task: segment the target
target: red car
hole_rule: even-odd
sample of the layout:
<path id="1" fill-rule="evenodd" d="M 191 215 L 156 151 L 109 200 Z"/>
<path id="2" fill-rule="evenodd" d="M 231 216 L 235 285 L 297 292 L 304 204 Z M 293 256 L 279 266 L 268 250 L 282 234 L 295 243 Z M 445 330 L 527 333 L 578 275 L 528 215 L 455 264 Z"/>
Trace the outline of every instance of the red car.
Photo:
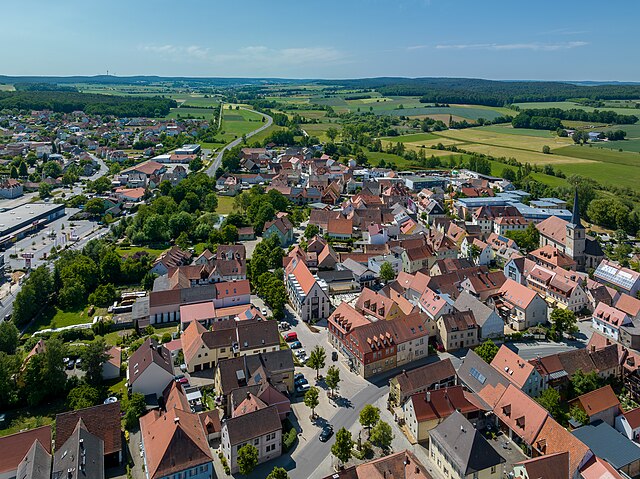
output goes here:
<path id="1" fill-rule="evenodd" d="M 295 332 L 288 332 L 283 335 L 283 337 L 287 343 L 288 342 L 296 341 L 298 340 L 297 333 Z"/>

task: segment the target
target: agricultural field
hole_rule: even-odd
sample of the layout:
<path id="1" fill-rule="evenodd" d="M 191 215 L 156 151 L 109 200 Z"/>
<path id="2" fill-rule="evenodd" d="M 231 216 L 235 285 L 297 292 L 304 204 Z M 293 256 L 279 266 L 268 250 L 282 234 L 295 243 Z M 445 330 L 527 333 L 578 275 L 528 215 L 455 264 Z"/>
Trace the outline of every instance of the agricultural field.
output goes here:
<path id="1" fill-rule="evenodd" d="M 545 138 L 552 138 L 557 137 L 556 133 L 550 131 L 533 129 L 515 128 L 512 127 L 511 124 L 502 124 L 498 125 L 490 125 L 477 128 L 477 130 L 495 132 L 493 133 L 508 134 L 522 136 L 531 136 Z"/>
<path id="2" fill-rule="evenodd" d="M 318 123 L 316 124 L 305 124 L 300 127 L 305 131 L 306 131 L 309 136 L 313 136 L 317 137 L 320 141 L 325 142 L 330 140 L 326 135 L 326 131 L 330 128 L 333 128 L 339 131 L 341 126 L 331 123 Z"/>
<path id="3" fill-rule="evenodd" d="M 13 85 L 7 84 L 0 84 L 0 91 L 14 91 L 15 89 Z"/>
<path id="4" fill-rule="evenodd" d="M 517 103 L 513 105 L 521 109 L 533 109 L 556 108 L 564 110 L 575 109 L 581 109 L 589 112 L 596 109 L 610 111 L 623 115 L 640 115 L 640 111 L 638 109 L 630 108 L 610 107 L 608 106 L 597 108 L 586 106 L 570 101 L 563 101 L 559 102 L 545 102 Z"/>
<path id="5" fill-rule="evenodd" d="M 512 134 L 494 131 L 480 127 L 478 128 L 470 128 L 459 130 L 448 130 L 435 133 L 436 135 L 464 142 L 523 150 L 527 150 L 541 153 L 543 146 L 547 145 L 554 149 L 574 143 L 571 139 L 554 136 L 543 137 L 524 134 Z"/>
<path id="6" fill-rule="evenodd" d="M 474 121 L 483 118 L 488 120 L 492 120 L 503 115 L 503 113 L 487 107 L 477 107 L 452 105 L 448 107 L 430 107 L 422 105 L 411 108 L 395 109 L 384 113 L 395 116 L 402 116 L 413 117 L 418 116 L 449 115 L 455 116 Z"/>
<path id="7" fill-rule="evenodd" d="M 226 104 L 223 113 L 221 131 L 225 131 L 222 137 L 226 141 L 232 141 L 232 140 L 259 128 L 262 124 L 262 116 L 259 114 L 251 111 L 240 109 L 229 109 Z"/>
<path id="8" fill-rule="evenodd" d="M 208 120 L 217 119 L 216 110 L 212 109 L 194 108 L 184 107 L 179 107 L 171 110 L 166 118 L 170 119 L 183 118 L 188 118 L 203 119 Z"/>

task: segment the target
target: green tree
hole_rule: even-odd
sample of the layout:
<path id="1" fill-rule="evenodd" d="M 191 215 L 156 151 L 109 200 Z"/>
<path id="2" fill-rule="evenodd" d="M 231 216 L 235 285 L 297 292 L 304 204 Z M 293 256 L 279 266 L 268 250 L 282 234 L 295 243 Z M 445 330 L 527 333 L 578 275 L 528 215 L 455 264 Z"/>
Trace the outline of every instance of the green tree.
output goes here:
<path id="1" fill-rule="evenodd" d="M 87 408 L 96 405 L 100 403 L 100 393 L 98 389 L 88 384 L 82 384 L 70 390 L 67 397 L 68 406 L 72 409 L 77 410 Z"/>
<path id="2" fill-rule="evenodd" d="M 49 161 L 43 164 L 42 173 L 45 178 L 49 177 L 54 179 L 59 177 L 62 173 L 62 169 L 60 165 L 55 161 Z"/>
<path id="3" fill-rule="evenodd" d="M 17 389 L 15 380 L 18 374 L 20 366 L 20 357 L 17 355 L 9 355 L 4 352 L 0 352 L 0 409 L 4 409 L 10 406 L 17 398 Z"/>
<path id="4" fill-rule="evenodd" d="M 99 273 L 101 282 L 106 283 L 118 283 L 121 281 L 122 269 L 122 262 L 120 256 L 112 250 L 108 250 L 107 252 L 102 253 L 102 255 L 99 259 Z"/>
<path id="5" fill-rule="evenodd" d="M 491 363 L 499 350 L 498 346 L 490 339 L 488 339 L 479 346 L 474 349 L 474 352 L 480 356 L 486 363 Z"/>
<path id="6" fill-rule="evenodd" d="M 326 376 L 325 381 L 331 392 L 332 396 L 339 387 L 340 379 L 340 375 L 339 368 L 335 366 L 330 366 L 327 372 Z"/>
<path id="7" fill-rule="evenodd" d="M 533 223 L 530 223 L 525 230 L 517 230 L 507 231 L 504 235 L 508 238 L 514 240 L 519 247 L 528 252 L 537 249 L 539 246 L 539 232 Z"/>
<path id="8" fill-rule="evenodd" d="M 146 413 L 146 404 L 144 395 L 140 393 L 133 393 L 126 403 L 125 412 L 125 428 L 130 431 L 135 429 L 138 425 L 139 418 Z"/>
<path id="9" fill-rule="evenodd" d="M 44 352 L 31 357 L 27 364 L 23 378 L 24 385 L 23 391 L 30 406 L 34 406 L 42 402 L 44 399 L 59 396 L 63 393 L 66 387 L 67 379 L 63 360 L 66 355 L 66 346 L 59 338 L 51 338 L 45 342 Z"/>
<path id="10" fill-rule="evenodd" d="M 332 454 L 343 464 L 347 462 L 352 456 L 352 452 L 353 444 L 351 433 L 343 427 L 336 433 L 336 439 L 334 444 L 332 445 L 331 450 Z"/>
<path id="11" fill-rule="evenodd" d="M 85 203 L 84 211 L 94 216 L 99 216 L 103 215 L 106 210 L 105 204 L 103 200 L 99 198 L 92 198 Z"/>
<path id="12" fill-rule="evenodd" d="M 375 424 L 371 430 L 370 435 L 370 441 L 375 445 L 385 450 L 390 449 L 394 436 L 391 426 L 387 423 L 383 421 L 380 421 Z"/>
<path id="13" fill-rule="evenodd" d="M 52 187 L 48 183 L 42 182 L 39 185 L 38 192 L 39 196 L 41 199 L 45 199 L 51 196 Z"/>
<path id="14" fill-rule="evenodd" d="M 319 376 L 319 370 L 325 367 L 326 353 L 323 347 L 316 345 L 310 353 L 309 358 L 307 362 L 307 366 L 315 370 L 316 370 L 316 380 Z"/>
<path id="15" fill-rule="evenodd" d="M 112 186 L 111 182 L 107 176 L 102 176 L 94 181 L 87 185 L 89 189 L 99 194 L 101 194 L 111 190 Z"/>
<path id="16" fill-rule="evenodd" d="M 258 463 L 258 450 L 251 444 L 246 444 L 238 450 L 237 458 L 237 462 L 240 474 L 247 475 L 251 473 L 255 468 Z"/>
<path id="17" fill-rule="evenodd" d="M 395 279 L 395 273 L 392 266 L 390 262 L 385 262 L 381 265 L 380 270 L 380 279 L 381 279 L 385 282 L 389 282 Z"/>
<path id="18" fill-rule="evenodd" d="M 380 409 L 370 404 L 366 404 L 360 412 L 359 417 L 359 423 L 369 431 L 380 419 Z"/>
<path id="19" fill-rule="evenodd" d="M 13 322 L 7 321 L 0 321 L 0 351 L 11 355 L 15 354 L 19 341 L 19 332 L 17 328 Z"/>
<path id="20" fill-rule="evenodd" d="M 318 234 L 319 234 L 319 228 L 317 225 L 313 224 L 309 224 L 305 229 L 304 233 L 304 237 L 308 239 L 310 239 Z"/>
<path id="21" fill-rule="evenodd" d="M 581 424 L 586 425 L 590 423 L 589 417 L 585 411 L 581 408 L 577 406 L 570 407 L 569 415 L 575 420 Z"/>
<path id="22" fill-rule="evenodd" d="M 592 371 L 585 374 L 579 368 L 573 375 L 570 380 L 571 392 L 571 397 L 574 398 L 595 390 L 601 387 L 601 381 L 596 372 Z"/>
<path id="23" fill-rule="evenodd" d="M 27 164 L 23 161 L 21 161 L 18 168 L 18 172 L 20 177 L 24 177 L 23 178 L 28 176 L 28 169 Z"/>
<path id="24" fill-rule="evenodd" d="M 577 331 L 577 320 L 574 312 L 568 309 L 556 308 L 551 313 L 550 318 L 552 325 L 552 331 L 561 337 L 565 333 L 573 333 Z"/>
<path id="25" fill-rule="evenodd" d="M 542 149 L 543 154 L 551 154 L 551 150 L 549 146 L 548 145 L 544 145 Z"/>
<path id="26" fill-rule="evenodd" d="M 538 403 L 542 406 L 551 414 L 554 419 L 561 421 L 563 416 L 560 393 L 556 390 L 552 388 L 547 388 L 549 389 L 544 390 L 541 394 L 537 399 Z"/>
<path id="27" fill-rule="evenodd" d="M 214 193 L 210 193 L 205 196 L 204 203 L 205 208 L 207 211 L 214 212 L 216 211 L 218 204 L 218 199 L 216 194 Z"/>
<path id="28" fill-rule="evenodd" d="M 338 135 L 338 131 L 336 128 L 332 127 L 328 128 L 325 134 L 329 138 L 330 142 L 334 142 Z"/>
<path id="29" fill-rule="evenodd" d="M 102 364 L 109 359 L 108 348 L 104 339 L 102 338 L 98 338 L 90 343 L 83 351 L 81 355 L 82 361 L 82 368 L 86 373 L 86 380 L 91 384 L 97 385 L 101 383 L 102 379 Z"/>
<path id="30" fill-rule="evenodd" d="M 280 467 L 275 467 L 272 471 L 267 477 L 266 479 L 290 479 L 288 474 L 286 470 L 284 468 Z"/>
<path id="31" fill-rule="evenodd" d="M 312 418 L 315 417 L 315 409 L 319 404 L 319 392 L 317 388 L 312 386 L 306 392 L 304 398 L 304 404 L 311 409 L 312 415 L 311 413 Z"/>

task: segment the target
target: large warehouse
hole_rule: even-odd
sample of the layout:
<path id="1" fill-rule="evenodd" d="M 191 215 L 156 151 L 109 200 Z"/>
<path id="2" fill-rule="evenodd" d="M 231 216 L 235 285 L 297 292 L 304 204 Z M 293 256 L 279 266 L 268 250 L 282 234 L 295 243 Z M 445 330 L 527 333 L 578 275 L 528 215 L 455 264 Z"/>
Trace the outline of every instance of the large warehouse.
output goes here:
<path id="1" fill-rule="evenodd" d="M 49 222 L 64 216 L 65 212 L 65 208 L 63 204 L 44 203 L 31 203 L 11 209 L 5 210 L 0 210 L 0 250 L 5 249 L 14 242 L 26 236 L 35 232 Z"/>

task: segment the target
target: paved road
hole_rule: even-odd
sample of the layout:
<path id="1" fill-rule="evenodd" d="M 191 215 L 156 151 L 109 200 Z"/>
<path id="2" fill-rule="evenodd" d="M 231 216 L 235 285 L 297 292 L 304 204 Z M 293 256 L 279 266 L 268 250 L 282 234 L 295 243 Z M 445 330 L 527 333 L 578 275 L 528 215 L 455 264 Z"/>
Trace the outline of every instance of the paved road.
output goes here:
<path id="1" fill-rule="evenodd" d="M 94 174 L 87 178 L 90 181 L 94 181 L 100 177 L 105 175 L 109 172 L 108 168 L 105 163 L 102 159 L 97 157 L 91 153 L 89 153 L 89 156 L 95 161 L 99 164 L 99 170 L 94 173 Z"/>
<path id="2" fill-rule="evenodd" d="M 207 168 L 206 173 L 210 176 L 215 176 L 216 170 L 220 167 L 223 155 L 225 151 L 230 149 L 238 145 L 242 142 L 242 137 L 241 137 L 234 140 L 222 148 L 213 161 L 211 165 Z M 245 135 L 247 139 L 271 126 L 273 122 L 273 118 L 267 114 L 245 108 L 242 109 L 253 112 L 262 116 L 266 118 L 266 122 L 259 128 Z"/>

